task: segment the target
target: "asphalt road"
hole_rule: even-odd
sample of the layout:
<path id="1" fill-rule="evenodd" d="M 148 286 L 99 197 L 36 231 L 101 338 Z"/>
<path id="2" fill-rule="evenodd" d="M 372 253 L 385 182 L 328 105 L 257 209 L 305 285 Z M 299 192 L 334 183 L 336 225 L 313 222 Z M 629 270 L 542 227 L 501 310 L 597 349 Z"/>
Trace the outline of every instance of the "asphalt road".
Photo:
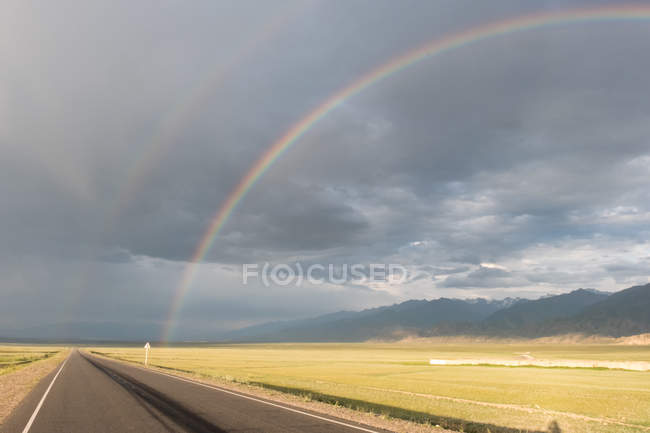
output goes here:
<path id="1" fill-rule="evenodd" d="M 66 361 L 37 385 L 1 427 L 1 432 L 14 433 L 173 432 L 238 432 L 355 433 L 366 432 L 387 433 L 382 430 L 276 403 L 257 397 L 216 387 L 204 385 L 137 367 L 73 351 Z"/>

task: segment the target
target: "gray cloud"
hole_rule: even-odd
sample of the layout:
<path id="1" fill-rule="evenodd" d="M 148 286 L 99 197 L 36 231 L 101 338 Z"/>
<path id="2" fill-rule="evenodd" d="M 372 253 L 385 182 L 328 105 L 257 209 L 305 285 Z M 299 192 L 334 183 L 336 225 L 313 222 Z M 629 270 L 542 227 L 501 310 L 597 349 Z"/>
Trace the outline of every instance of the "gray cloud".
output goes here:
<path id="1" fill-rule="evenodd" d="M 200 273 L 181 313 L 185 335 L 209 335 L 216 330 L 267 319 L 304 316 L 346 308 L 362 308 L 414 297 L 457 296 L 535 296 L 584 286 L 611 290 L 647 281 L 650 232 L 650 104 L 642 91 L 648 87 L 648 21 L 568 24 L 496 37 L 418 63 L 351 98 L 313 127 L 267 171 L 233 213 L 205 259 L 210 270 Z M 535 11 L 520 2 L 500 1 L 485 7 L 463 1 L 394 3 L 358 1 L 344 3 L 261 2 L 201 3 L 63 2 L 53 6 L 10 1 L 0 15 L 0 53 L 7 66 L 0 74 L 0 264 L 1 326 L 8 328 L 77 320 L 164 322 L 184 268 L 218 208 L 263 151 L 297 121 L 333 93 L 394 56 L 443 35 L 489 21 Z M 237 276 L 240 264 L 267 260 L 333 263 L 398 263 L 429 272 L 434 278 L 417 278 L 402 287 L 345 286 L 259 292 L 241 286 Z M 578 7 L 585 3 L 547 2 L 533 6 L 539 10 Z"/>

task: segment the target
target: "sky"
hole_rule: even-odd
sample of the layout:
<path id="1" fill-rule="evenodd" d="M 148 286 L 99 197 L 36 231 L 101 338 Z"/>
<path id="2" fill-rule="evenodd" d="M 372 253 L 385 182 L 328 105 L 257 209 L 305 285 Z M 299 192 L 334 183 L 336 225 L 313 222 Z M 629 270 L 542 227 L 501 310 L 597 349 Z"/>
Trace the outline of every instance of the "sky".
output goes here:
<path id="1" fill-rule="evenodd" d="M 260 178 L 220 231 L 184 296 L 173 327 L 175 339 L 210 338 L 229 329 L 267 321 L 306 317 L 341 310 L 356 310 L 413 299 L 535 297 L 583 288 L 614 291 L 650 281 L 650 110 L 647 43 L 650 38 L 650 20 L 598 23 L 576 23 L 526 31 L 487 39 L 417 63 L 348 99 L 315 125 Z M 262 153 L 292 126 L 338 90 L 399 55 L 451 33 L 519 15 L 617 3 L 554 1 L 381 1 L 163 1 L 35 2 L 4 1 L 0 15 L 0 280 L 0 336 L 23 329 L 67 323 L 114 324 L 157 331 L 163 329 L 186 267 L 216 211 Z M 353 282 L 281 286 L 242 282 L 242 263 L 395 264 L 406 266 L 413 276 L 400 284 Z"/>

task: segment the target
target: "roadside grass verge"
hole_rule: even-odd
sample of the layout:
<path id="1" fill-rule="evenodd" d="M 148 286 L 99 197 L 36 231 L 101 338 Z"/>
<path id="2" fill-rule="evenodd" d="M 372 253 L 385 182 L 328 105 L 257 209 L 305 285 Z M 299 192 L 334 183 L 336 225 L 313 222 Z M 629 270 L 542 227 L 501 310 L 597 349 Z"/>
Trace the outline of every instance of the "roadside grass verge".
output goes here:
<path id="1" fill-rule="evenodd" d="M 245 385 L 255 386 L 297 396 L 308 401 L 316 401 L 332 405 L 345 407 L 357 411 L 372 413 L 384 417 L 395 418 L 417 423 L 440 427 L 451 430 L 468 433 L 545 433 L 549 430 L 543 431 L 513 428 L 491 424 L 474 422 L 456 418 L 439 416 L 429 413 L 419 412 L 407 409 L 338 396 L 325 394 L 304 389 L 286 387 L 260 382 L 249 382 Z"/>

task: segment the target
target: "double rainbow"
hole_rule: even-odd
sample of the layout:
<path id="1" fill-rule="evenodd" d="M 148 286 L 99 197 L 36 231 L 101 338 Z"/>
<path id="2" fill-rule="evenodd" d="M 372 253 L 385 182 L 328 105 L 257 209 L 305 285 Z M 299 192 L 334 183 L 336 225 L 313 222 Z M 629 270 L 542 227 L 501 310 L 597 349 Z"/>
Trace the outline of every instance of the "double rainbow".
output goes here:
<path id="1" fill-rule="evenodd" d="M 538 28 L 576 23 L 630 20 L 650 20 L 650 7 L 639 5 L 621 6 L 570 10 L 521 16 L 472 28 L 437 39 L 395 58 L 373 70 L 332 95 L 288 130 L 268 148 L 254 164 L 218 209 L 188 263 L 175 293 L 163 333 L 163 340 L 168 341 L 184 298 L 192 284 L 196 275 L 198 267 L 210 249 L 216 237 L 234 210 L 248 192 L 273 164 L 281 156 L 317 123 L 345 101 L 377 83 L 423 60 L 490 38 Z"/>

